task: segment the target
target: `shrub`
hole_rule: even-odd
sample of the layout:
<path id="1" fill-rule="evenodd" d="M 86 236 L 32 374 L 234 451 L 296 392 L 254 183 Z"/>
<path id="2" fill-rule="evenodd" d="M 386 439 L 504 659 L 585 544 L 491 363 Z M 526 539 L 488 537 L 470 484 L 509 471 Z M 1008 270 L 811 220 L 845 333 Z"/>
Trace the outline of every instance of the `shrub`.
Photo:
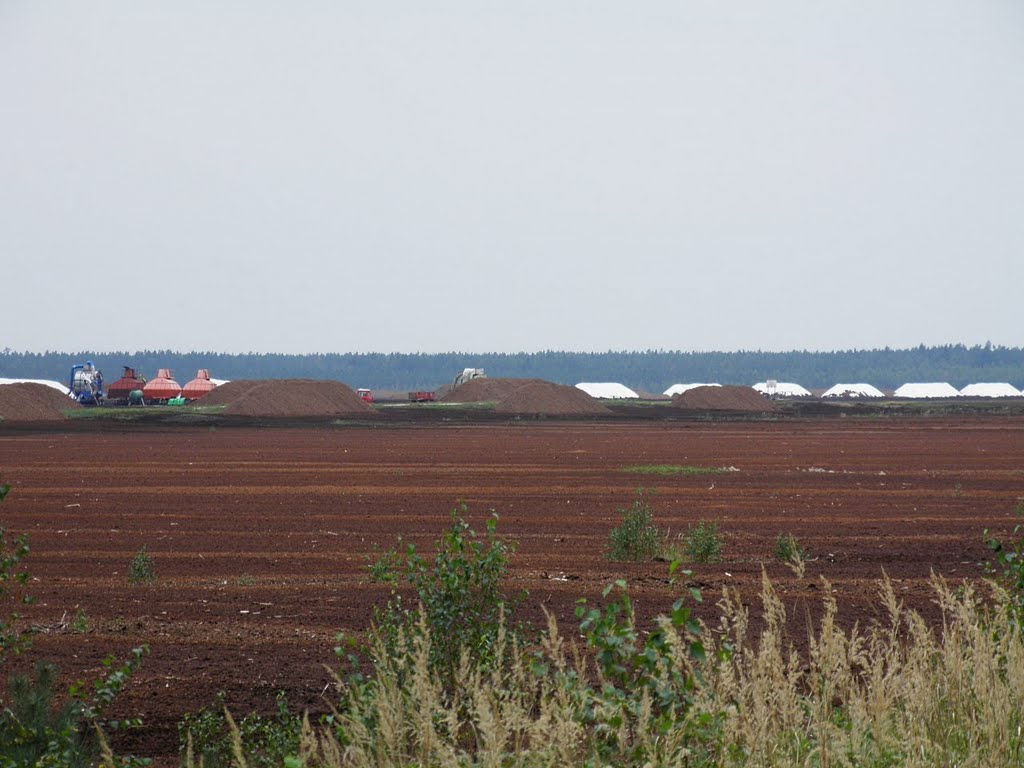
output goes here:
<path id="1" fill-rule="evenodd" d="M 720 561 L 723 546 L 722 538 L 718 531 L 718 524 L 714 522 L 707 522 L 701 521 L 695 526 L 689 527 L 685 536 L 685 546 L 687 554 L 691 561 L 699 563 L 711 563 Z"/>
<path id="2" fill-rule="evenodd" d="M 804 559 L 805 552 L 796 537 L 791 534 L 784 534 L 780 533 L 777 537 L 773 551 L 774 556 L 779 560 L 786 563 L 791 563 L 798 559 Z"/>
<path id="3" fill-rule="evenodd" d="M 204 768 L 232 768 L 240 763 L 236 754 L 236 747 L 240 748 L 244 764 L 252 768 L 276 768 L 286 764 L 285 759 L 297 751 L 302 727 L 303 717 L 289 710 L 283 691 L 277 694 L 277 714 L 268 717 L 252 712 L 236 724 L 225 707 L 223 694 L 219 695 L 215 705 L 193 714 L 187 714 L 178 724 L 179 750 L 186 765 L 200 765 Z"/>
<path id="4" fill-rule="evenodd" d="M 657 528 L 652 523 L 652 514 L 649 504 L 642 498 L 637 498 L 629 508 L 621 511 L 623 515 L 622 523 L 611 531 L 605 555 L 608 560 L 633 561 L 650 560 L 660 553 L 661 548 L 660 535 Z"/>
<path id="5" fill-rule="evenodd" d="M 1004 543 L 994 537 L 987 538 L 986 543 L 995 560 L 984 563 L 984 569 L 987 574 L 997 580 L 1008 592 L 1015 608 L 1014 620 L 1019 624 L 1024 624 L 1024 526 L 1018 525 L 1013 529 L 1011 541 Z M 989 532 L 986 528 L 984 535 L 989 537 Z"/>
<path id="6" fill-rule="evenodd" d="M 156 580 L 155 564 L 152 557 L 148 552 L 144 544 L 135 554 L 130 562 L 128 579 L 130 584 L 135 585 L 146 583 L 150 583 Z"/>
<path id="7" fill-rule="evenodd" d="M 486 522 L 486 533 L 480 537 L 459 514 L 468 511 L 464 505 L 451 513 L 452 524 L 442 538 L 436 542 L 436 552 L 432 561 L 423 558 L 411 543 L 403 550 L 393 549 L 385 552 L 369 568 L 373 580 L 396 585 L 407 583 L 416 595 L 419 607 L 407 607 L 400 594 L 394 593 L 385 607 L 375 611 L 375 620 L 381 633 L 388 641 L 392 650 L 398 652 L 402 640 L 412 640 L 426 627 L 432 637 L 429 656 L 431 668 L 442 675 L 450 675 L 458 664 L 460 652 L 464 649 L 485 667 L 493 657 L 494 647 L 505 622 L 505 612 L 515 601 L 503 591 L 501 582 L 507 572 L 509 557 L 515 547 L 497 536 L 497 514 Z"/>

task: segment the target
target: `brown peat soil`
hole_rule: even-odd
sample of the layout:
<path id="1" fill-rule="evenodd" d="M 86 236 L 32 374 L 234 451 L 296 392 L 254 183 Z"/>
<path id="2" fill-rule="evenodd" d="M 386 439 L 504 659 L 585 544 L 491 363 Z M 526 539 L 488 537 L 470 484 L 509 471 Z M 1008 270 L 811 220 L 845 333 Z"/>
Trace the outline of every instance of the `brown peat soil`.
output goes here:
<path id="1" fill-rule="evenodd" d="M 699 615 L 712 617 L 723 587 L 738 589 L 755 614 L 762 569 L 771 575 L 791 614 L 791 635 L 798 646 L 822 601 L 825 576 L 835 591 L 843 623 L 868 623 L 880 615 L 875 592 L 884 568 L 905 601 L 936 625 L 942 622 L 927 583 L 932 572 L 951 580 L 979 578 L 986 555 L 982 531 L 1007 535 L 1016 522 L 1013 511 L 1024 490 L 1024 418 L 975 416 L 953 418 L 804 420 L 708 422 L 556 423 L 216 428 L 157 425 L 147 429 L 85 428 L 0 431 L 0 477 L 14 487 L 0 510 L 0 525 L 30 536 L 31 593 L 37 598 L 25 618 L 39 629 L 32 649 L 16 666 L 45 658 L 58 663 L 66 680 L 96 676 L 103 657 L 147 642 L 153 652 L 115 705 L 117 713 L 143 717 L 144 728 L 114 741 L 117 748 L 175 764 L 179 716 L 211 704 L 220 690 L 234 712 L 273 711 L 276 691 L 285 691 L 292 706 L 324 712 L 335 633 L 364 631 L 389 589 L 368 580 L 368 559 L 400 538 L 427 549 L 449 523 L 451 510 L 463 502 L 477 531 L 492 512 L 499 514 L 499 532 L 516 543 L 509 588 L 528 590 L 522 615 L 537 620 L 546 604 L 571 636 L 576 598 L 596 599 L 609 581 L 626 577 L 643 621 L 668 608 L 681 589 L 667 585 L 668 563 L 616 564 L 603 557 L 609 531 L 644 487 L 658 526 L 674 537 L 699 521 L 717 521 L 725 543 L 721 563 L 688 566 L 706 598 Z M 802 580 L 771 556 L 778 533 L 793 533 L 809 553 Z M 152 585 L 128 586 L 128 562 L 143 544 L 154 559 L 158 578 Z M 635 474 L 624 469 L 641 464 L 735 468 L 739 471 L 700 475 Z"/>

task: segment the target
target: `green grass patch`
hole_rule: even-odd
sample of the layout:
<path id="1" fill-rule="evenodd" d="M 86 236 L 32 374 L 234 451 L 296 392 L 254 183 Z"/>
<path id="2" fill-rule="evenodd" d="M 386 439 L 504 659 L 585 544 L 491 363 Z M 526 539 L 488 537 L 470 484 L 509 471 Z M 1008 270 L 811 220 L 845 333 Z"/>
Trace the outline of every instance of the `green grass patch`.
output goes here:
<path id="1" fill-rule="evenodd" d="M 622 471 L 631 473 L 640 474 L 668 476 L 681 475 L 687 476 L 694 475 L 716 474 L 728 471 L 724 468 L 718 467 L 707 467 L 691 465 L 651 465 L 636 465 L 623 467 Z"/>

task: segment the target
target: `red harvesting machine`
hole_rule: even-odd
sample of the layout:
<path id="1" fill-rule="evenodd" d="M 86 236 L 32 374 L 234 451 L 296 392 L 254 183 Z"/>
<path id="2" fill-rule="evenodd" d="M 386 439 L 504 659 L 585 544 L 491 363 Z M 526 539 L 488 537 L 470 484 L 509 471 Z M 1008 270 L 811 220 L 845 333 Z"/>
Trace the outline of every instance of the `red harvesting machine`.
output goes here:
<path id="1" fill-rule="evenodd" d="M 181 394 L 182 390 L 179 384 L 172 378 L 170 369 L 159 369 L 157 376 L 143 386 L 143 393 L 147 402 L 158 401 L 166 401 L 177 397 Z"/>
<path id="2" fill-rule="evenodd" d="M 208 369 L 199 369 L 195 378 L 187 383 L 181 392 L 182 396 L 187 400 L 197 400 L 216 388 L 216 384 L 210 380 Z"/>
<path id="3" fill-rule="evenodd" d="M 144 376 L 137 375 L 134 368 L 127 366 L 123 366 L 124 371 L 122 377 L 109 386 L 107 392 L 107 397 L 109 401 L 127 400 L 131 392 L 143 390 L 147 382 Z"/>

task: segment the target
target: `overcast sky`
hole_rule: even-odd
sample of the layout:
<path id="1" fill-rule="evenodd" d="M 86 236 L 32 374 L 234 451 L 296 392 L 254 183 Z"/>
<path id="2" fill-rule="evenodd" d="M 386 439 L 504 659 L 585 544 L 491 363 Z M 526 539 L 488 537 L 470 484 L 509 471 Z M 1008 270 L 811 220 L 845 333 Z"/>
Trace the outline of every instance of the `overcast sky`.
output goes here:
<path id="1" fill-rule="evenodd" d="M 1024 344 L 1024 3 L 1014 0 L 639 2 L 258 2 L 0 2 L 0 350 L 171 349 L 246 352 L 826 349 L 953 343 Z"/>

